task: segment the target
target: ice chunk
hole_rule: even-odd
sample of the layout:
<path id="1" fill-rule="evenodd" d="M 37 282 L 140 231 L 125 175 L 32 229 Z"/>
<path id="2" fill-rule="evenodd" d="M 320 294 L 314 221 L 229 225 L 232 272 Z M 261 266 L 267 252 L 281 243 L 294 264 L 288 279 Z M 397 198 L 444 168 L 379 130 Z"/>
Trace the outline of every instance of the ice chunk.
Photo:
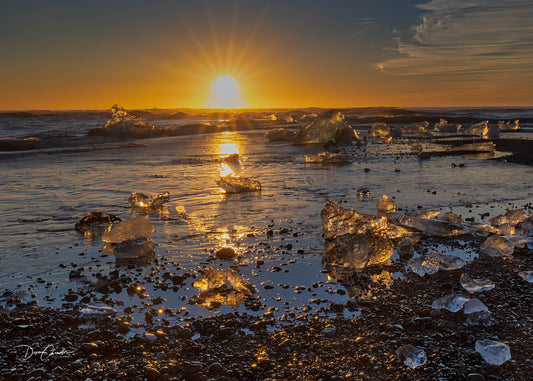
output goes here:
<path id="1" fill-rule="evenodd" d="M 325 240 L 323 259 L 323 264 L 346 266 L 356 269 L 360 269 L 368 265 L 385 262 L 392 256 L 394 249 L 393 239 L 402 237 L 407 234 L 407 230 L 389 223 L 386 217 L 379 218 L 369 215 L 359 214 L 355 210 L 345 209 L 328 200 L 327 204 L 321 212 L 321 216 Z"/>
<path id="2" fill-rule="evenodd" d="M 450 294 L 434 301 L 431 307 L 434 309 L 447 309 L 452 312 L 456 312 L 462 309 L 463 305 L 471 299 L 461 294 Z"/>
<path id="3" fill-rule="evenodd" d="M 508 210 L 505 214 L 510 224 L 515 226 L 519 224 L 528 218 L 528 216 L 524 210 L 523 209 L 520 209 L 516 210 Z"/>
<path id="4" fill-rule="evenodd" d="M 125 266 L 132 265 L 147 265 L 152 263 L 155 257 L 155 245 L 152 240 L 142 239 L 135 240 L 127 240 L 116 244 L 112 243 L 104 244 L 103 251 L 111 253 L 115 255 L 115 261 L 116 265 L 121 265 Z"/>
<path id="5" fill-rule="evenodd" d="M 445 151 L 447 152 L 463 152 L 467 151 L 476 152 L 493 152 L 495 149 L 495 144 L 492 142 L 478 142 L 480 143 L 475 143 L 465 144 L 453 147 L 450 148 Z"/>
<path id="6" fill-rule="evenodd" d="M 523 279 L 530 283 L 533 283 L 533 271 L 529 270 L 531 271 L 521 271 L 518 273 L 522 279 Z"/>
<path id="7" fill-rule="evenodd" d="M 108 228 L 113 224 L 118 223 L 122 220 L 120 218 L 114 215 L 103 212 L 92 212 L 85 216 L 81 219 L 75 224 L 75 230 L 76 230 L 82 233 L 90 233 L 96 230 L 102 230 Z"/>
<path id="8" fill-rule="evenodd" d="M 407 230 L 394 224 L 388 222 L 386 217 L 378 218 L 372 215 L 361 214 L 352 209 L 345 209 L 328 199 L 326 205 L 321 212 L 322 225 L 325 239 L 329 239 L 339 235 L 359 233 L 357 234 L 364 234 L 371 231 L 391 239 L 400 238 L 408 234 Z"/>
<path id="9" fill-rule="evenodd" d="M 461 275 L 460 279 L 460 283 L 462 287 L 466 290 L 470 292 L 479 292 L 491 290 L 495 287 L 495 283 L 487 278 L 471 278 L 467 273 Z"/>
<path id="10" fill-rule="evenodd" d="M 465 227 L 466 231 L 474 234 L 483 236 L 487 236 L 491 234 L 498 234 L 499 230 L 494 227 L 490 225 L 477 223 L 473 223 Z"/>
<path id="11" fill-rule="evenodd" d="M 395 353 L 397 358 L 405 365 L 412 369 L 413 369 L 419 366 L 425 365 L 427 362 L 427 358 L 426 354 L 424 350 L 411 345 L 407 345 L 397 349 Z"/>
<path id="12" fill-rule="evenodd" d="M 415 216 L 406 215 L 399 220 L 401 225 L 415 229 L 425 234 L 430 236 L 445 237 L 452 237 L 460 235 L 467 233 L 461 226 L 450 222 L 437 220 L 425 218 L 421 218 L 415 215 Z"/>
<path id="13" fill-rule="evenodd" d="M 511 359 L 511 355 L 509 346 L 501 342 L 485 339 L 476 341 L 475 345 L 475 349 L 482 357 L 485 361 L 492 365 L 501 365 L 505 362 Z"/>
<path id="14" fill-rule="evenodd" d="M 147 218 L 143 216 L 139 216 L 123 221 L 114 227 L 102 237 L 102 241 L 110 243 L 119 243 L 130 240 L 149 239 L 154 231 L 153 225 L 149 222 Z"/>
<path id="15" fill-rule="evenodd" d="M 459 124 L 454 125 L 452 124 L 448 124 L 447 120 L 441 119 L 438 123 L 436 123 L 434 128 L 436 132 L 453 133 L 457 134 L 462 126 Z"/>
<path id="16" fill-rule="evenodd" d="M 354 129 L 350 126 L 341 112 L 334 110 L 330 110 L 321 114 L 313 121 L 309 124 L 301 128 L 297 134 L 294 141 L 295 144 L 322 144 L 332 140 L 336 143 L 342 145 L 351 144 L 353 141 L 359 139 Z"/>
<path id="17" fill-rule="evenodd" d="M 519 123 L 519 119 L 512 121 L 499 121 L 498 124 L 501 131 L 505 131 L 516 130 L 520 129 Z"/>
<path id="18" fill-rule="evenodd" d="M 499 215 L 494 217 L 489 220 L 491 225 L 495 227 L 498 227 L 502 225 L 510 223 L 509 222 L 509 220 L 507 216 L 503 215 Z"/>
<path id="19" fill-rule="evenodd" d="M 129 196 L 128 201 L 131 206 L 142 208 L 156 208 L 160 207 L 169 200 L 169 192 L 165 192 L 158 195 L 154 197 L 142 193 L 134 192 Z"/>
<path id="20" fill-rule="evenodd" d="M 156 130 L 155 126 L 148 124 L 145 119 L 130 114 L 124 109 L 116 105 L 111 108 L 112 117 L 104 126 L 103 128 L 97 128 L 89 131 L 88 136 L 111 136 L 121 138 L 150 138 Z"/>
<path id="21" fill-rule="evenodd" d="M 530 249 L 533 243 L 533 237 L 521 236 L 505 236 L 502 238 L 504 238 L 508 241 L 516 248 L 523 248 L 527 245 Z"/>
<path id="22" fill-rule="evenodd" d="M 510 242 L 504 238 L 496 235 L 490 235 L 480 247 L 481 252 L 492 257 L 509 256 L 513 254 L 514 250 L 514 245 Z"/>
<path id="23" fill-rule="evenodd" d="M 488 131 L 488 121 L 485 121 L 478 123 L 465 128 L 461 130 L 464 135 L 475 135 L 484 137 L 487 135 Z"/>
<path id="24" fill-rule="evenodd" d="M 463 223 L 463 222 L 462 218 L 458 215 L 450 211 L 444 213 L 442 217 L 443 220 L 458 225 Z"/>
<path id="25" fill-rule="evenodd" d="M 488 311 L 482 311 L 480 312 L 475 312 L 467 315 L 466 319 L 466 323 L 471 326 L 481 325 L 486 326 L 492 326 L 500 323 L 492 316 L 492 314 Z"/>
<path id="26" fill-rule="evenodd" d="M 430 124 L 426 122 L 422 122 L 424 123 L 419 123 L 402 127 L 401 132 L 402 130 L 402 134 L 408 134 L 420 136 L 424 136 L 429 135 L 429 134 L 427 130 L 427 126 Z"/>
<path id="27" fill-rule="evenodd" d="M 238 177 L 236 176 L 229 175 L 222 177 L 215 182 L 219 187 L 223 189 L 229 194 L 248 192 L 252 192 L 261 191 L 261 184 L 259 181 L 244 177 Z"/>
<path id="28" fill-rule="evenodd" d="M 284 141 L 293 142 L 295 138 L 295 132 L 282 128 L 277 128 L 267 132 L 264 134 L 265 138 L 271 142 Z"/>
<path id="29" fill-rule="evenodd" d="M 391 131 L 389 127 L 387 127 L 385 123 L 381 122 L 375 122 L 369 129 L 367 135 L 368 138 L 373 139 L 385 139 L 391 136 Z"/>
<path id="30" fill-rule="evenodd" d="M 469 314 L 481 312 L 486 311 L 488 311 L 488 307 L 482 302 L 478 299 L 477 298 L 473 298 L 468 301 L 464 304 L 464 314 Z"/>
<path id="31" fill-rule="evenodd" d="M 411 270 L 421 276 L 436 273 L 439 269 L 446 270 L 453 270 L 461 268 L 466 265 L 466 262 L 456 256 L 440 253 L 434 250 L 433 252 L 411 259 L 407 263 Z"/>
<path id="32" fill-rule="evenodd" d="M 524 231 L 528 233 L 525 233 L 529 236 L 533 236 L 533 216 L 531 216 L 527 218 L 519 224 L 519 228 Z"/>
<path id="33" fill-rule="evenodd" d="M 306 155 L 305 158 L 306 163 L 319 164 L 323 165 L 336 164 L 343 164 L 347 163 L 348 159 L 348 155 L 339 153 L 322 152 L 314 155 Z"/>
<path id="34" fill-rule="evenodd" d="M 396 203 L 392 200 L 386 195 L 384 194 L 378 202 L 377 204 L 377 208 L 378 212 L 392 212 L 396 211 Z"/>
<path id="35" fill-rule="evenodd" d="M 213 308 L 221 304 L 233 306 L 238 306 L 247 297 L 252 295 L 254 290 L 252 285 L 237 271 L 232 269 L 218 269 L 210 268 L 205 270 L 200 278 L 193 282 L 193 286 L 199 289 L 200 293 L 197 299 L 197 303 L 201 304 L 209 308 Z"/>
<path id="36" fill-rule="evenodd" d="M 100 316 L 115 315 L 117 312 L 114 308 L 106 306 L 102 306 L 86 305 L 80 311 L 81 315 L 84 316 Z"/>

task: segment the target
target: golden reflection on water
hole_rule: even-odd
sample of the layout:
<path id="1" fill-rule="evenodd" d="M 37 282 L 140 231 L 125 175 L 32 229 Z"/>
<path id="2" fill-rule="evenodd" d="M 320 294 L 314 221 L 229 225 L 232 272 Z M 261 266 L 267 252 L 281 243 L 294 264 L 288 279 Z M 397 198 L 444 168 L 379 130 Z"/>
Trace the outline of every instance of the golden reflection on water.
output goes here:
<path id="1" fill-rule="evenodd" d="M 236 175 L 235 170 L 237 166 L 222 160 L 230 155 L 241 154 L 241 147 L 240 142 L 241 138 L 239 134 L 234 132 L 226 131 L 211 137 L 210 143 L 211 149 L 211 154 L 220 156 L 219 171 L 220 176 L 224 177 L 228 175 Z"/>

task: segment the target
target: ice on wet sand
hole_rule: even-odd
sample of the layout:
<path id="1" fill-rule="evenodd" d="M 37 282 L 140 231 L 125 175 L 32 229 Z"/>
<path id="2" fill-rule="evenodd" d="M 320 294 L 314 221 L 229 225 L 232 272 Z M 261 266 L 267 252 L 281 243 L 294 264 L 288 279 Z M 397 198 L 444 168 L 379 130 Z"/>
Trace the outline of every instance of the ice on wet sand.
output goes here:
<path id="1" fill-rule="evenodd" d="M 306 155 L 305 158 L 306 163 L 317 164 L 345 164 L 348 160 L 348 155 L 339 153 L 322 152 L 314 155 Z"/>
<path id="2" fill-rule="evenodd" d="M 101 238 L 104 242 L 117 244 L 125 241 L 145 239 L 149 239 L 154 231 L 154 227 L 144 216 L 139 216 L 123 221 L 114 227 Z"/>
<path id="3" fill-rule="evenodd" d="M 434 301 L 431 307 L 434 309 L 446 309 L 452 312 L 456 312 L 462 309 L 465 303 L 471 299 L 460 294 L 450 294 Z"/>
<path id="4" fill-rule="evenodd" d="M 476 341 L 475 345 L 475 349 L 482 357 L 485 361 L 492 365 L 501 365 L 505 362 L 511 359 L 511 355 L 509 346 L 501 342 L 485 339 Z"/>
<path id="5" fill-rule="evenodd" d="M 205 270 L 200 278 L 193 282 L 193 286 L 199 289 L 200 293 L 196 302 L 209 308 L 213 308 L 222 304 L 234 306 L 238 306 L 245 298 L 253 294 L 254 290 L 253 286 L 238 271 L 231 269 L 218 269 L 210 268 Z"/>
<path id="6" fill-rule="evenodd" d="M 103 212 L 92 212 L 80 219 L 75 225 L 75 230 L 85 234 L 95 230 L 106 228 L 121 221 L 121 219 L 114 215 Z"/>
<path id="7" fill-rule="evenodd" d="M 513 254 L 514 250 L 514 245 L 506 239 L 497 235 L 492 235 L 487 238 L 480 248 L 482 253 L 494 257 L 509 256 Z"/>
<path id="8" fill-rule="evenodd" d="M 495 283 L 489 279 L 485 278 L 471 278 L 467 273 L 461 275 L 460 279 L 460 283 L 462 287 L 466 290 L 470 292 L 479 292 L 491 290 L 495 287 Z"/>
<path id="9" fill-rule="evenodd" d="M 470 314 L 479 312 L 488 311 L 488 307 L 482 302 L 478 299 L 477 298 L 473 298 L 468 301 L 464 304 L 464 314 Z"/>
<path id="10" fill-rule="evenodd" d="M 531 271 L 520 271 L 519 273 L 520 277 L 530 283 L 533 283 L 533 271 L 529 270 Z"/>
<path id="11" fill-rule="evenodd" d="M 169 192 L 165 192 L 160 194 L 156 196 L 149 196 L 143 193 L 133 192 L 128 199 L 129 204 L 132 206 L 142 208 L 155 208 L 160 207 L 169 200 Z"/>
<path id="12" fill-rule="evenodd" d="M 219 187 L 223 189 L 229 194 L 249 192 L 254 192 L 261 191 L 261 184 L 259 181 L 244 177 L 239 177 L 228 175 L 217 180 L 216 183 Z"/>
<path id="13" fill-rule="evenodd" d="M 425 365 L 427 362 L 427 356 L 424 350 L 411 345 L 407 345 L 397 349 L 395 353 L 397 358 L 405 365 L 412 369 L 413 369 L 419 366 Z"/>
<path id="14" fill-rule="evenodd" d="M 378 202 L 377 204 L 377 208 L 378 212 L 392 212 L 396 211 L 396 203 L 392 200 L 386 195 L 384 194 Z"/>
<path id="15" fill-rule="evenodd" d="M 434 251 L 429 254 L 422 255 L 418 257 L 410 259 L 407 264 L 412 271 L 421 276 L 428 274 L 435 274 L 439 269 L 446 270 L 453 270 L 461 268 L 467 263 L 457 256 L 440 253 L 436 251 Z"/>

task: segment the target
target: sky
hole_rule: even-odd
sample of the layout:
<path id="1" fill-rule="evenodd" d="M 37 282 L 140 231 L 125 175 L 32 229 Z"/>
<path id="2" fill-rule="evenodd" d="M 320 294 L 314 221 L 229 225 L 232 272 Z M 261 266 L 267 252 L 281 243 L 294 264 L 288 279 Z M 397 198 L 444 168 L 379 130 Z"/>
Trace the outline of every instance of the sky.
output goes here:
<path id="1" fill-rule="evenodd" d="M 239 86 L 240 105 L 252 108 L 355 107 L 379 106 L 420 107 L 533 106 L 533 8 L 528 0 L 269 0 L 165 1 L 114 0 L 16 1 L 0 0 L 0 110 L 61 109 L 108 109 L 115 103 L 127 108 L 202 108 L 211 106 L 213 80 L 220 76 L 231 76 Z"/>

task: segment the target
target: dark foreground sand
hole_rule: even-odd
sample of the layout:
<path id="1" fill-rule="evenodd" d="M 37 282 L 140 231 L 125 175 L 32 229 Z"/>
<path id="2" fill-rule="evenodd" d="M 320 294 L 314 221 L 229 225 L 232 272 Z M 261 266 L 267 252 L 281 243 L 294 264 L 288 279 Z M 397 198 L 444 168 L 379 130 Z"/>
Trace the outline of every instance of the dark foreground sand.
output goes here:
<path id="1" fill-rule="evenodd" d="M 263 318 L 255 318 L 248 315 L 227 315 L 195 320 L 186 327 L 165 325 L 151 327 L 153 334 L 126 338 L 120 333 L 127 330 L 122 320 L 109 317 L 94 321 L 86 329 L 78 326 L 86 321 L 74 312 L 62 312 L 23 305 L 14 310 L 0 310 L 1 347 L 0 352 L 1 380 L 91 379 L 96 380 L 126 379 L 131 380 L 257 380 L 261 379 L 342 380 L 531 380 L 533 372 L 533 317 L 532 313 L 533 287 L 518 275 L 519 271 L 533 268 L 532 252 L 526 248 L 516 251 L 513 258 L 480 257 L 460 270 L 439 272 L 422 278 L 412 273 L 407 279 L 395 281 L 388 289 L 385 285 L 372 290 L 372 297 L 350 299 L 346 304 L 322 303 L 327 317 L 312 314 L 290 317 L 286 325 L 274 327 L 275 321 L 267 312 Z M 474 295 L 484 302 L 498 322 L 493 326 L 467 325 L 463 312 L 435 311 L 430 306 L 434 300 L 453 291 L 469 294 L 460 287 L 459 276 L 465 272 L 471 275 L 488 277 L 496 283 L 495 289 Z M 512 359 L 500 366 L 488 365 L 474 349 L 475 341 L 485 338 L 506 342 L 511 348 Z M 413 370 L 400 363 L 394 354 L 397 347 L 409 344 L 425 349 L 429 363 Z M 348 319 L 341 316 L 344 309 L 362 309 L 360 318 Z"/>

